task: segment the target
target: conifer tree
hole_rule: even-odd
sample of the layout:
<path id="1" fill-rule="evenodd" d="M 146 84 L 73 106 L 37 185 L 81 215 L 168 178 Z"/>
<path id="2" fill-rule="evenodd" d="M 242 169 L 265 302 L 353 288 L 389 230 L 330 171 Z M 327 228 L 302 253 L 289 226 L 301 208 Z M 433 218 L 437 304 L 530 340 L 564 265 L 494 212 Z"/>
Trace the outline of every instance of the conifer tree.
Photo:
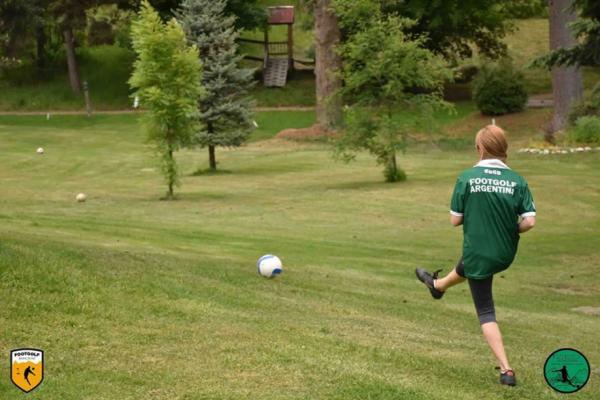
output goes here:
<path id="1" fill-rule="evenodd" d="M 206 89 L 206 96 L 199 101 L 200 118 L 203 128 L 195 134 L 193 144 L 208 148 L 210 170 L 215 172 L 217 165 L 215 147 L 240 147 L 247 139 L 252 127 L 253 118 L 251 110 L 252 103 L 247 94 L 253 83 L 253 70 L 239 67 L 242 56 L 238 54 L 236 41 L 238 34 L 235 28 L 235 17 L 226 15 L 225 10 L 227 4 L 226 0 L 183 0 L 175 15 L 184 28 L 188 41 L 198 47 L 203 64 L 202 86 Z"/>

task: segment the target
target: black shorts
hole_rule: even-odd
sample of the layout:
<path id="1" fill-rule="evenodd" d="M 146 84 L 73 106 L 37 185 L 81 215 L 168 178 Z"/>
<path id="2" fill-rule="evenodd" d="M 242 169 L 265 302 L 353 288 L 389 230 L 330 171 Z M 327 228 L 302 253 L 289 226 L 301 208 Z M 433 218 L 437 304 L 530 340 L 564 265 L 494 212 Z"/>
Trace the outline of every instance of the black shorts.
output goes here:
<path id="1" fill-rule="evenodd" d="M 464 270 L 464 261 L 462 256 L 455 268 L 456 273 L 460 276 L 468 280 L 471 293 L 480 324 L 483 324 L 496 321 L 495 310 L 493 299 L 492 290 L 493 275 L 484 279 L 474 279 L 466 278 Z"/>

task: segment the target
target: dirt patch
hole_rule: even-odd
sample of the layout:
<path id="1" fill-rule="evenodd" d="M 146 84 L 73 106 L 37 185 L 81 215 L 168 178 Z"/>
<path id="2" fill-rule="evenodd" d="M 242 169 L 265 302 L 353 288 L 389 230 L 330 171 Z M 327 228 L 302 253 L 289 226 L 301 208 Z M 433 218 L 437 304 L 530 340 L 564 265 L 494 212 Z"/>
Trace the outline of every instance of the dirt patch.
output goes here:
<path id="1" fill-rule="evenodd" d="M 573 311 L 589 315 L 600 316 L 600 307 L 582 306 L 581 307 L 577 307 L 572 309 L 572 311 Z"/>
<path id="2" fill-rule="evenodd" d="M 551 288 L 549 289 L 556 293 L 566 295 L 585 295 L 585 292 L 576 290 L 569 288 Z"/>
<path id="3" fill-rule="evenodd" d="M 319 124 L 316 124 L 310 127 L 298 129 L 285 129 L 279 132 L 275 137 L 279 139 L 285 139 L 299 141 L 307 141 L 324 140 L 338 136 L 336 132 L 323 130 Z"/>

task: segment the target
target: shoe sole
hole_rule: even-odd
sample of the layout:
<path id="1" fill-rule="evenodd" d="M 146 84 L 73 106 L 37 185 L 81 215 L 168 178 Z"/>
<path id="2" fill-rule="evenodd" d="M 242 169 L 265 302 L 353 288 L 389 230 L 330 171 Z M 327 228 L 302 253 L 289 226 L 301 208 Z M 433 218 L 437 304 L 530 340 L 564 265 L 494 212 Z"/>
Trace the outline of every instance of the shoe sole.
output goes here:
<path id="1" fill-rule="evenodd" d="M 420 281 L 429 289 L 430 293 L 434 299 L 438 300 L 442 298 L 444 294 L 445 293 L 441 292 L 434 288 L 430 287 L 426 280 L 424 280 L 419 273 L 419 271 L 423 271 L 424 274 L 428 273 L 423 269 L 421 268 L 415 268 L 415 273 L 419 281 Z"/>

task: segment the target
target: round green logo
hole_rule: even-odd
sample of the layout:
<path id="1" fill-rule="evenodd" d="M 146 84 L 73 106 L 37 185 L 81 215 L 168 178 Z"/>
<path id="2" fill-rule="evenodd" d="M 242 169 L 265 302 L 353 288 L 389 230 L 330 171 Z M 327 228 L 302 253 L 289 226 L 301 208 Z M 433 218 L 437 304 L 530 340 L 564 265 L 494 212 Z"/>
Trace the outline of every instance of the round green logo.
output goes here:
<path id="1" fill-rule="evenodd" d="M 552 389 L 562 393 L 572 393 L 577 391 L 584 387 L 589 379 L 591 371 L 589 363 L 585 356 L 577 350 L 570 348 L 563 348 L 553 352 L 546 360 L 544 367 L 544 376 L 547 383 Z"/>

